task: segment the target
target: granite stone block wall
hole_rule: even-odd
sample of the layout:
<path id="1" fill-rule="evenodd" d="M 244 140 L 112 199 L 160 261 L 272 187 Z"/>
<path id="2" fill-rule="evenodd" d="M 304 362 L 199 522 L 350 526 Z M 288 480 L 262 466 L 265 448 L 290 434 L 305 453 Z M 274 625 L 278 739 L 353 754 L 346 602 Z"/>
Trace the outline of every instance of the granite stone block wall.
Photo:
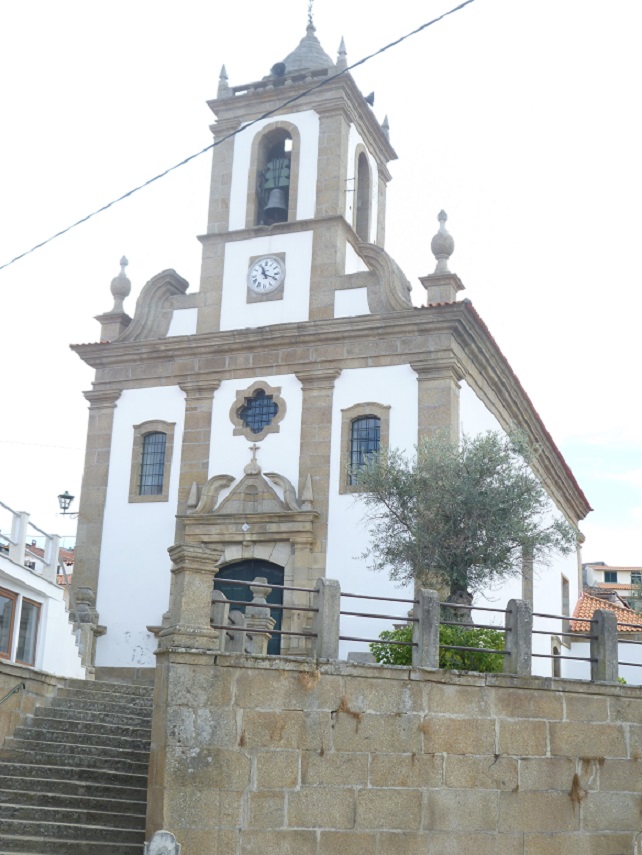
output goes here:
<path id="1" fill-rule="evenodd" d="M 527 677 L 521 678 L 303 660 L 182 652 L 176 649 L 158 653 L 147 839 L 160 827 L 173 831 L 185 855 L 487 855 L 632 855 L 642 813 L 642 688 Z"/>

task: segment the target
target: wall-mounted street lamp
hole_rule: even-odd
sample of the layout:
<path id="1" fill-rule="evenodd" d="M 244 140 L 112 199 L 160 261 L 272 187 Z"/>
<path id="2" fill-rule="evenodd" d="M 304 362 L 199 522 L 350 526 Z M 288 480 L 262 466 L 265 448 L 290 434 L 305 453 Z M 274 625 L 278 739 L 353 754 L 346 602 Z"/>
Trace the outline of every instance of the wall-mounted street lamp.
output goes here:
<path id="1" fill-rule="evenodd" d="M 78 513 L 70 513 L 68 510 L 75 497 L 66 491 L 58 495 L 58 499 L 59 505 L 63 515 L 67 515 L 73 517 L 78 517 Z"/>

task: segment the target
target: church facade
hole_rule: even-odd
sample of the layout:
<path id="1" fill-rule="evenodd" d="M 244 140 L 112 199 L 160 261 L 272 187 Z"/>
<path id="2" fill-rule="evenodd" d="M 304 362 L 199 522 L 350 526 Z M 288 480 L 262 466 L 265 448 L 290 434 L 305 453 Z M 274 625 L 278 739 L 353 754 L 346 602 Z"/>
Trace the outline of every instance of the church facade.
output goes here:
<path id="1" fill-rule="evenodd" d="M 171 563 L 166 549 L 178 542 L 222 548 L 219 576 L 231 583 L 265 575 L 270 583 L 310 588 L 321 575 L 339 579 L 345 590 L 363 593 L 394 591 L 386 581 L 369 573 L 361 555 L 368 543 L 354 472 L 380 445 L 412 450 L 423 435 L 446 430 L 453 439 L 482 427 L 521 428 L 540 451 L 534 467 L 559 510 L 576 526 L 591 508 L 501 351 L 470 302 L 456 299 L 464 285 L 447 267 L 453 245 L 443 215 L 432 245 L 438 268 L 420 280 L 427 290 L 427 306 L 414 307 L 405 274 L 385 250 L 386 192 L 394 153 L 385 121 L 381 125 L 346 68 L 343 46 L 336 63 L 323 51 L 310 24 L 302 43 L 262 81 L 231 87 L 223 69 L 216 99 L 208 103 L 216 118 L 207 232 L 202 236 L 202 279 L 196 292 L 172 269 L 156 275 L 143 288 L 131 319 L 122 304 L 130 289 L 124 266 L 113 282 L 114 308 L 99 317 L 102 341 L 72 348 L 96 373 L 92 390 L 76 554 L 74 586 L 97 612 L 96 668 L 123 670 L 153 667 L 156 638 L 170 601 Z M 501 596 L 522 596 L 559 614 L 565 599 L 574 603 L 579 585 L 579 560 L 576 556 L 508 586 Z M 306 612 L 286 612 L 283 628 L 294 632 L 306 627 Z M 284 636 L 282 651 L 297 652 L 298 639 Z"/>

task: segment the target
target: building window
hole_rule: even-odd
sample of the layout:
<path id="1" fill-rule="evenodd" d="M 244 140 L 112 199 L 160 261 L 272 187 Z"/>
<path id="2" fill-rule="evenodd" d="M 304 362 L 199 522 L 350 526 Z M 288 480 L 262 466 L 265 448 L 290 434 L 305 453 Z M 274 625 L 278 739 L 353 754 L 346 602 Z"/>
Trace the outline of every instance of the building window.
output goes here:
<path id="1" fill-rule="evenodd" d="M 40 604 L 23 597 L 22 604 L 16 656 L 16 661 L 20 663 L 33 666 L 35 662 L 37 640 L 40 614 Z"/>
<path id="2" fill-rule="evenodd" d="M 358 478 L 358 471 L 380 448 L 388 446 L 389 436 L 389 407 L 376 403 L 370 402 L 355 405 L 342 411 L 341 457 L 342 465 L 339 488 L 341 493 L 359 491 Z"/>
<path id="3" fill-rule="evenodd" d="M 642 573 L 638 572 L 632 572 L 631 575 L 631 584 L 634 585 L 642 586 Z"/>
<path id="4" fill-rule="evenodd" d="M 378 452 L 380 447 L 380 418 L 375 416 L 365 416 L 356 419 L 352 422 L 351 429 L 350 458 L 350 469 L 348 475 L 350 485 L 357 485 L 359 470 L 365 466 Z"/>
<path id="5" fill-rule="evenodd" d="M 17 595 L 14 593 L 0 588 L 0 658 L 7 659 L 11 657 L 13 634 L 13 628 Z"/>
<path id="6" fill-rule="evenodd" d="M 139 490 L 139 495 L 161 495 L 163 490 L 164 468 L 166 453 L 166 434 L 162 432 L 153 432 L 143 436 Z"/>
<path id="7" fill-rule="evenodd" d="M 355 231 L 360 239 L 365 242 L 369 242 L 371 197 L 371 192 L 370 169 L 366 152 L 362 151 L 358 154 L 356 172 L 355 214 L 354 212 Z"/>
<path id="8" fill-rule="evenodd" d="M 561 578 L 561 609 L 563 617 L 570 616 L 570 587 L 569 580 L 562 575 Z M 562 633 L 570 633 L 570 620 L 562 620 Z M 570 638 L 566 635 L 562 635 L 561 642 L 565 647 L 570 647 Z"/>
<path id="9" fill-rule="evenodd" d="M 273 395 L 267 395 L 264 389 L 260 388 L 255 390 L 251 397 L 245 399 L 245 404 L 239 409 L 239 416 L 246 427 L 254 434 L 259 434 L 266 427 L 270 425 L 273 419 L 278 414 L 278 406 L 274 401 Z"/>
<path id="10" fill-rule="evenodd" d="M 260 441 L 271 433 L 278 433 L 280 429 L 280 424 L 286 413 L 286 403 L 280 395 L 281 387 L 271 387 L 266 381 L 257 381 L 245 390 L 238 390 L 230 411 L 230 418 L 234 426 L 233 435 L 241 435 L 252 441 Z"/>
<path id="11" fill-rule="evenodd" d="M 604 580 L 606 583 L 615 584 L 618 582 L 618 576 L 617 571 L 604 571 Z"/>
<path id="12" fill-rule="evenodd" d="M 168 502 L 170 474 L 175 424 L 159 420 L 153 420 L 134 426 L 134 436 L 130 479 L 129 502 Z"/>

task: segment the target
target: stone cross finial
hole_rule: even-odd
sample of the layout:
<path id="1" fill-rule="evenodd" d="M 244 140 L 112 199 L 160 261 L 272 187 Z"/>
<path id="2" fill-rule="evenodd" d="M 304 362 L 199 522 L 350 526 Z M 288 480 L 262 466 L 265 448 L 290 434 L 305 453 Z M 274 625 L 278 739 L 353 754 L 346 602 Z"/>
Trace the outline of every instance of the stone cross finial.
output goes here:
<path id="1" fill-rule="evenodd" d="M 313 0 L 308 0 L 308 25 L 309 27 L 313 27 Z"/>
<path id="2" fill-rule="evenodd" d="M 111 281 L 111 292 L 114 299 L 114 304 L 111 311 L 115 313 L 124 313 L 124 308 L 123 301 L 128 296 L 131 291 L 131 283 L 126 274 L 125 270 L 128 265 L 128 260 L 124 255 L 120 261 L 120 265 L 121 269 L 119 274 Z"/>
<path id="3" fill-rule="evenodd" d="M 447 220 L 447 213 L 442 209 L 437 216 L 440 224 L 438 233 L 432 238 L 431 245 L 431 250 L 437 261 L 437 263 L 434 274 L 449 274 L 448 261 L 454 250 L 454 240 L 444 226 Z"/>
<path id="4" fill-rule="evenodd" d="M 261 474 L 261 469 L 256 458 L 256 453 L 260 450 L 260 446 L 255 443 L 248 448 L 252 453 L 252 458 L 249 464 L 244 467 L 245 474 L 250 475 Z"/>

